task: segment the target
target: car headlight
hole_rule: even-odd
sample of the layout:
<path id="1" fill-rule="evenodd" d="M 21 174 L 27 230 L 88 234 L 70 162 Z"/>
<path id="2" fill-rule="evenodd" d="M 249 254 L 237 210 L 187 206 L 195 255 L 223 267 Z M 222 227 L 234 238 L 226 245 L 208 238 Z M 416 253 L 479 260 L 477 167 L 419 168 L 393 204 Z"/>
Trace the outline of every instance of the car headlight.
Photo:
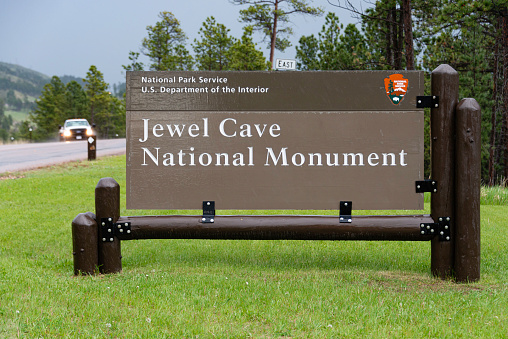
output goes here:
<path id="1" fill-rule="evenodd" d="M 93 132 L 91 128 L 88 128 L 86 131 L 86 135 L 88 136 L 92 136 L 93 134 Z"/>
<path id="2" fill-rule="evenodd" d="M 68 137 L 71 136 L 71 131 L 69 130 L 65 130 L 64 132 L 64 136 Z"/>

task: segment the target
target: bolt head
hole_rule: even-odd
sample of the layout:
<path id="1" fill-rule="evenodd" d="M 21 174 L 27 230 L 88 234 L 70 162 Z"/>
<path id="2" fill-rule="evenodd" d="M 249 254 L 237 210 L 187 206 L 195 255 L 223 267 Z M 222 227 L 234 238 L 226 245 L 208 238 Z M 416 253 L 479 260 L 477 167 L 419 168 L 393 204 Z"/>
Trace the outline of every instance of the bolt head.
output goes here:
<path id="1" fill-rule="evenodd" d="M 448 237 L 447 235 L 446 240 L 449 241 L 450 239 L 449 235 Z"/>
<path id="2" fill-rule="evenodd" d="M 212 219 L 209 220 L 213 223 L 214 221 L 213 217 Z"/>

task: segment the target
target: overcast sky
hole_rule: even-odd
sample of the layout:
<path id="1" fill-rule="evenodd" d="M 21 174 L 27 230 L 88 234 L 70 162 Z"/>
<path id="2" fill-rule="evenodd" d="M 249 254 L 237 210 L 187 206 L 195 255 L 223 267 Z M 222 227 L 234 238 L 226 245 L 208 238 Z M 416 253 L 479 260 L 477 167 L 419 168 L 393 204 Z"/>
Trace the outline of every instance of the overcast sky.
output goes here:
<path id="1" fill-rule="evenodd" d="M 176 16 L 188 38 L 187 47 L 192 54 L 191 44 L 198 35 L 198 31 L 207 17 L 214 16 L 217 22 L 226 25 L 232 35 L 240 39 L 244 24 L 238 22 L 239 10 L 247 6 L 235 6 L 227 0 L 0 0 L 0 61 L 20 65 L 50 76 L 72 75 L 78 77 L 85 77 L 90 65 L 95 65 L 104 75 L 105 81 L 111 85 L 126 81 L 122 66 L 129 63 L 128 56 L 130 51 L 139 52 L 142 40 L 146 35 L 146 26 L 153 25 L 159 20 L 158 15 L 161 11 L 170 11 Z M 318 18 L 297 16 L 293 17 L 293 45 L 283 54 L 278 51 L 274 57 L 295 59 L 295 46 L 302 35 L 318 34 L 325 21 L 324 15 Z M 359 22 L 348 11 L 329 5 L 327 0 L 314 0 L 312 5 L 324 7 L 325 12 L 335 12 L 343 24 Z M 268 58 L 268 51 L 260 35 L 255 34 L 254 38 Z M 336 3 L 345 0 L 331 0 Z M 354 0 L 358 4 L 362 0 Z"/>

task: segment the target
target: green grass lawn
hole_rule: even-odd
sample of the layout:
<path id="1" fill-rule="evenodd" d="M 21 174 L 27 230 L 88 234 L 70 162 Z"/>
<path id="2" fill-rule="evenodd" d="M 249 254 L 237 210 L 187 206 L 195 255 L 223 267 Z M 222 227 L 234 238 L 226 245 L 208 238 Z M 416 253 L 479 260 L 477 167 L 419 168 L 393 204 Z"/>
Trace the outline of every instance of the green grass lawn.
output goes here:
<path id="1" fill-rule="evenodd" d="M 238 241 L 196 240 L 146 240 L 122 242 L 123 270 L 122 274 L 73 277 L 71 222 L 78 213 L 94 210 L 94 189 L 100 178 L 111 176 L 119 182 L 122 190 L 122 215 L 172 214 L 176 211 L 125 211 L 125 156 L 105 158 L 94 162 L 77 162 L 30 172 L 4 174 L 0 183 L 0 338 L 277 338 L 438 338 L 507 338 L 508 318 L 508 208 L 505 191 L 482 190 L 481 216 L 482 226 L 482 262 L 480 283 L 458 284 L 433 278 L 430 273 L 430 244 L 425 242 Z M 178 211 L 193 214 L 200 211 Z"/>

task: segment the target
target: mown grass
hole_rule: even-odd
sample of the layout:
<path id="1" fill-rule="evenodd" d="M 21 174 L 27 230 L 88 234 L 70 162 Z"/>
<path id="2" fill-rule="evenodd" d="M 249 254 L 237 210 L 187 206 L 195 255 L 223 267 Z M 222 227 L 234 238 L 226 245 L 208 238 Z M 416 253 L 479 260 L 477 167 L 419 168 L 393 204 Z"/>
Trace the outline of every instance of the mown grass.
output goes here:
<path id="1" fill-rule="evenodd" d="M 10 173 L 0 184 L 0 338 L 59 338 L 276 338 L 332 338 L 357 337 L 434 338 L 505 337 L 508 326 L 508 231 L 505 225 L 508 214 L 508 206 L 497 202 L 481 206 L 482 236 L 482 277 L 479 283 L 458 284 L 433 278 L 430 274 L 430 244 L 426 242 L 383 242 L 150 240 L 122 242 L 123 268 L 122 274 L 73 277 L 71 221 L 79 213 L 94 210 L 94 190 L 99 178 L 112 176 L 122 187 L 122 215 L 194 213 L 199 211 L 125 211 L 125 157 L 112 157 L 93 162 L 78 162 L 25 173 Z"/>

